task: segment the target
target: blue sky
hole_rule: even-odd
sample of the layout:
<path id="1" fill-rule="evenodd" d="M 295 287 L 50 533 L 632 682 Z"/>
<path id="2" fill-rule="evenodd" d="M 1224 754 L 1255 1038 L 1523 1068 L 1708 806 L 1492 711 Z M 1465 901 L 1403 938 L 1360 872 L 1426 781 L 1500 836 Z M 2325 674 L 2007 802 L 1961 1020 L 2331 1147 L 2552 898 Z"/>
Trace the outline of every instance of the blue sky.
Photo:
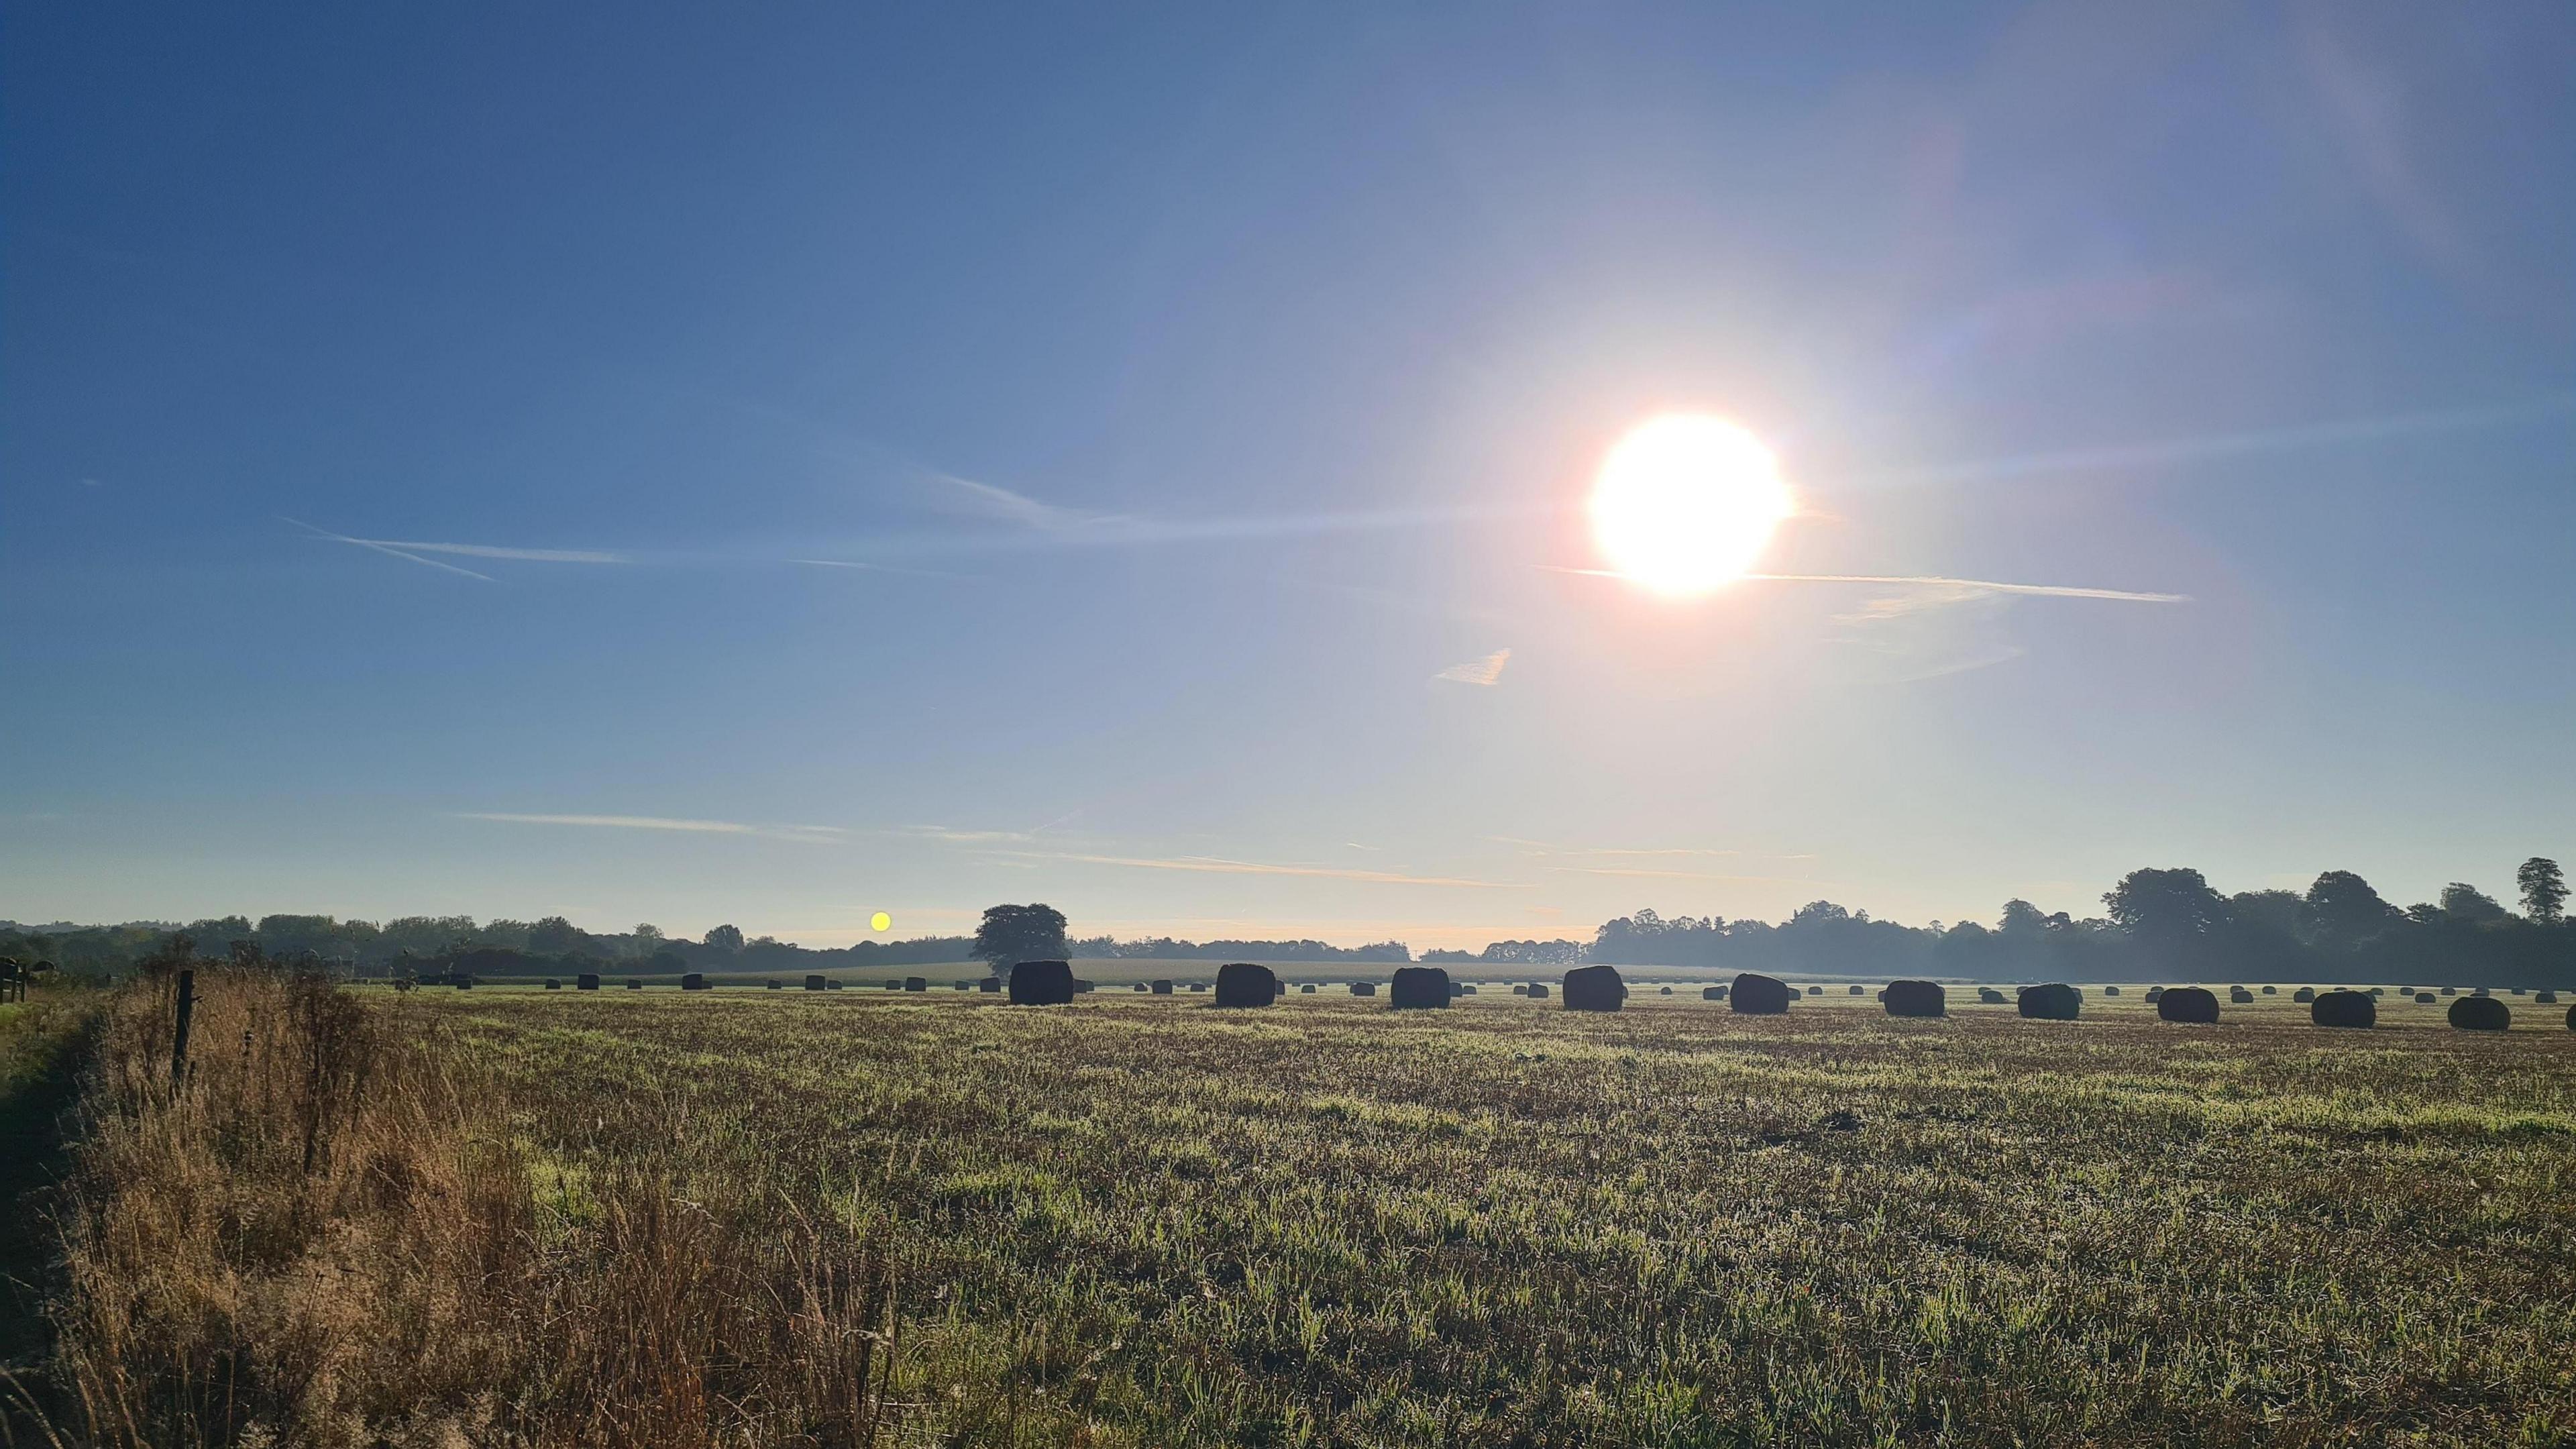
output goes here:
<path id="1" fill-rule="evenodd" d="M 0 917 L 106 919 L 288 910 L 536 916 L 847 942 L 882 908 L 900 934 L 961 928 L 995 900 L 1048 899 L 1084 930 L 1454 943 L 1573 933 L 1632 908 L 1775 917 L 1819 895 L 1908 921 L 1990 916 L 2009 895 L 2082 914 L 2129 867 L 2192 863 L 2232 890 L 2356 868 L 2403 902 L 2462 877 L 2503 895 L 2525 855 L 2576 856 L 2576 88 L 2576 10 L 2492 6 L 1793 7 L 855 7 L 15 8 L 0 53 L 0 659 Z M 1636 422 L 1675 409 L 1731 416 L 1774 447 L 1802 508 L 1762 558 L 1769 573 L 1958 578 L 2188 596 L 2155 604 L 1921 584 L 1746 583 L 1683 601 L 1596 576 L 1581 505 L 1599 459 Z"/>

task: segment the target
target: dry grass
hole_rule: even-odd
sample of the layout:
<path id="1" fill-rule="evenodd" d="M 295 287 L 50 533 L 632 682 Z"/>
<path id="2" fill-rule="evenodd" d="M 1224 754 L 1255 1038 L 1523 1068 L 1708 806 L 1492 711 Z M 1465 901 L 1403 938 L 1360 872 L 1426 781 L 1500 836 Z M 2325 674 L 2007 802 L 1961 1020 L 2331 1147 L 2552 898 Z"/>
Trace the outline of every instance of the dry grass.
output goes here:
<path id="1" fill-rule="evenodd" d="M 128 988 L 111 1004 L 88 1092 L 88 1116 L 61 1215 L 65 1275 L 52 1387 L 64 1437 L 105 1445 L 861 1445 L 879 1438 L 886 1310 L 883 1275 L 860 1241 L 835 1221 L 799 1218 L 793 1204 L 684 1196 L 651 1164 L 585 1173 L 576 1194 L 561 1173 L 542 1176 L 514 1132 L 500 1085 L 471 1072 L 424 1012 L 371 1006 L 318 980 L 201 968 L 191 1075 L 176 1091 L 169 1078 L 171 999 L 168 979 Z"/>
<path id="2" fill-rule="evenodd" d="M 2319 1033 L 2286 996 L 2208 1029 L 2158 1026 L 2146 1005 L 2087 1002 L 2084 1022 L 2021 1022 L 2008 1007 L 1961 1005 L 1950 1021 L 1890 1021 L 1868 1000 L 1755 1020 L 1686 999 L 1595 1017 L 1496 994 L 1437 1014 L 1324 995 L 1245 1014 L 1132 993 L 1037 1011 L 952 995 L 369 993 L 363 1000 L 261 977 L 227 980 L 203 1017 L 200 1078 L 175 1102 L 154 1074 L 167 1007 L 139 991 L 117 1004 L 75 1219 L 65 1358 L 90 1436 L 113 1443 L 955 1444 L 959 1445 L 2566 1444 L 2576 1432 L 2576 1042 L 2563 1031 L 2468 1037 L 2409 1004 L 2396 1031 Z M 321 1041 L 355 1064 L 314 1066 Z"/>

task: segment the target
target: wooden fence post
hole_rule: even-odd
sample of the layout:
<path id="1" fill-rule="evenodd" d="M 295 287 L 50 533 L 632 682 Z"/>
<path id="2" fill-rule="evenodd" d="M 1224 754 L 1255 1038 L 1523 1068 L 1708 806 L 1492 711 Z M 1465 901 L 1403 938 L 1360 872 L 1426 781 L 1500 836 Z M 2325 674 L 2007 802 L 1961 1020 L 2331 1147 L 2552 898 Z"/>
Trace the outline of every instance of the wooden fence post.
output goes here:
<path id="1" fill-rule="evenodd" d="M 183 1085 L 195 995 L 193 991 L 193 969 L 178 972 L 174 1040 L 171 1073 L 172 1086 L 175 1091 Z"/>

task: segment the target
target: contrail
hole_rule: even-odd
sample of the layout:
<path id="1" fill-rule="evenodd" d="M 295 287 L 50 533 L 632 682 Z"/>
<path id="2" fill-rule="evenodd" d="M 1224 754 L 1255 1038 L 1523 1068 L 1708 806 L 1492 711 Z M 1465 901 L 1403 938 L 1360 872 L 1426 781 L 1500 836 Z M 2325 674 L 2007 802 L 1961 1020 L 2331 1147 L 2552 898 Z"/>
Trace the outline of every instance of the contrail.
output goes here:
<path id="1" fill-rule="evenodd" d="M 1996 593 L 2150 603 L 2182 603 L 2191 601 L 2187 594 L 2120 590 L 2088 587 L 2012 583 L 1937 576 L 1884 576 L 1743 574 L 1746 581 L 1864 584 L 1963 588 Z"/>
<path id="2" fill-rule="evenodd" d="M 487 582 L 496 582 L 492 577 L 469 569 L 424 557 L 389 544 L 336 533 L 281 514 L 280 520 L 305 530 L 317 537 L 374 550 L 391 556 Z"/>

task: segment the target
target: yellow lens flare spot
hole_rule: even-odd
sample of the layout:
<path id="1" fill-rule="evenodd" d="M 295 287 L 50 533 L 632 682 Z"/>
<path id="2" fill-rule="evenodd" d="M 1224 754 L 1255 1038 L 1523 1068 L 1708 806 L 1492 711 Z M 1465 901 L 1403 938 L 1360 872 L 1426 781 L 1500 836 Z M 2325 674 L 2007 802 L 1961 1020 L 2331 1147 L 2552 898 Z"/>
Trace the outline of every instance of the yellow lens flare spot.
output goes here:
<path id="1" fill-rule="evenodd" d="M 1754 565 L 1780 523 L 1794 513 L 1794 501 L 1771 452 L 1748 431 L 1730 421 L 1707 415 L 1676 414 L 1657 417 L 1639 425 L 1614 446 L 1601 467 L 1588 505 L 1596 543 L 1611 570 L 1661 593 L 1682 596 L 1706 593 L 1740 578 Z"/>
<path id="2" fill-rule="evenodd" d="M 873 914 L 870 919 L 871 929 L 878 932 L 884 932 L 890 929 L 893 920 L 888 912 L 878 911 Z"/>

